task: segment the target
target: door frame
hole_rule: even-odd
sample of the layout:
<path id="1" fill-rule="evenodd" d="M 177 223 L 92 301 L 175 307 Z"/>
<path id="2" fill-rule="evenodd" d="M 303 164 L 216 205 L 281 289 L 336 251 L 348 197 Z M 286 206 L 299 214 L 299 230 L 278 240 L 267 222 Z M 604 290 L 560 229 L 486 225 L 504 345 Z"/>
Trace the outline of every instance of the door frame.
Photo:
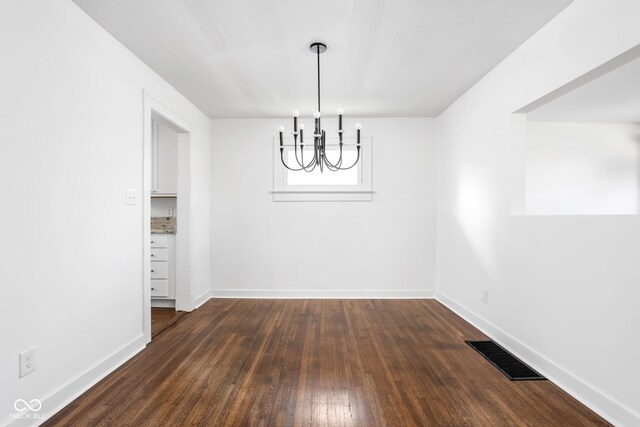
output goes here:
<path id="1" fill-rule="evenodd" d="M 176 300 L 176 310 L 185 311 L 192 311 L 195 306 L 195 300 L 191 278 L 192 263 L 191 258 L 191 219 L 192 215 L 191 202 L 191 137 L 194 129 L 193 125 L 148 93 L 143 90 L 143 220 L 143 276 L 142 280 L 143 312 L 142 326 L 147 344 L 151 341 L 151 263 L 150 259 L 151 249 L 150 243 L 151 217 L 152 163 L 152 115 L 158 115 L 175 126 L 178 133 L 178 189 L 177 206 L 176 263 L 176 287 L 175 292 Z"/>

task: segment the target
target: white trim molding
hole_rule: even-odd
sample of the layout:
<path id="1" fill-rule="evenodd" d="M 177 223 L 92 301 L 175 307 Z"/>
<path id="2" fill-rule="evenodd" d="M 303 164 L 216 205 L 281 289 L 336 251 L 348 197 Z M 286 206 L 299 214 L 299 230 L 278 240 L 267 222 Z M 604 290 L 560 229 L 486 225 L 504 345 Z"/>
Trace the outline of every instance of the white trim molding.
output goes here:
<path id="1" fill-rule="evenodd" d="M 273 197 L 273 201 L 280 202 L 316 201 L 372 201 L 374 192 L 372 191 L 291 191 L 272 191 Z"/>
<path id="2" fill-rule="evenodd" d="M 178 131 L 178 197 L 177 201 L 178 219 L 177 225 L 179 232 L 176 236 L 176 291 L 175 305 L 177 310 L 191 311 L 195 305 L 191 281 L 193 265 L 191 261 L 191 249 L 193 240 L 191 236 L 192 211 L 191 202 L 191 137 L 194 128 L 192 124 L 143 89 L 143 240 L 143 275 L 142 279 L 143 307 L 143 315 L 142 324 L 147 343 L 151 341 L 151 300 L 150 289 L 151 285 L 150 270 L 150 222 L 152 179 L 152 115 L 157 114 Z"/>
<path id="3" fill-rule="evenodd" d="M 574 375 L 512 336 L 442 293 L 438 291 L 435 298 L 448 308 L 542 374 L 566 392 L 615 426 L 640 426 L 640 416 L 624 405 L 610 397 L 594 386 Z"/>
<path id="4" fill-rule="evenodd" d="M 122 365 L 145 348 L 146 342 L 144 334 L 141 334 L 122 347 L 108 356 L 81 374 L 60 387 L 41 400 L 42 405 L 38 413 L 47 415 L 44 419 L 34 419 L 35 414 L 31 413 L 23 413 L 24 418 L 20 418 L 13 420 L 9 419 L 3 425 L 14 427 L 38 425 L 50 418 L 86 391 Z"/>
<path id="5" fill-rule="evenodd" d="M 211 290 L 208 290 L 202 294 L 196 298 L 195 297 L 194 306 L 194 310 L 198 308 L 208 301 L 208 300 L 212 298 L 212 294 Z"/>
<path id="6" fill-rule="evenodd" d="M 176 308 L 175 300 L 173 299 L 167 300 L 169 299 L 152 299 L 151 302 L 151 308 Z"/>
<path id="7" fill-rule="evenodd" d="M 210 292 L 212 298 L 283 299 L 433 299 L 435 296 L 435 290 L 271 290 L 255 289 L 251 290 L 241 289 L 215 289 Z"/>

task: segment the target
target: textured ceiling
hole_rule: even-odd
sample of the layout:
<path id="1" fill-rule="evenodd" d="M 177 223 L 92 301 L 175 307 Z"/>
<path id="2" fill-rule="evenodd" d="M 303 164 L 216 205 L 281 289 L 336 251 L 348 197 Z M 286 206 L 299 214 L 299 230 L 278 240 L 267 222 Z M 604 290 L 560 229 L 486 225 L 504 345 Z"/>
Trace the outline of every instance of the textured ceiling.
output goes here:
<path id="1" fill-rule="evenodd" d="M 435 116 L 571 2 L 567 0 L 230 0 L 74 0 L 79 6 L 172 85 L 211 117 L 267 117 L 288 115 L 294 108 L 309 116 L 315 108 L 316 86 L 315 58 L 308 49 L 309 43 L 319 40 L 328 44 L 328 51 L 321 56 L 323 111 L 332 112 L 341 105 L 348 114 L 363 116 Z"/>

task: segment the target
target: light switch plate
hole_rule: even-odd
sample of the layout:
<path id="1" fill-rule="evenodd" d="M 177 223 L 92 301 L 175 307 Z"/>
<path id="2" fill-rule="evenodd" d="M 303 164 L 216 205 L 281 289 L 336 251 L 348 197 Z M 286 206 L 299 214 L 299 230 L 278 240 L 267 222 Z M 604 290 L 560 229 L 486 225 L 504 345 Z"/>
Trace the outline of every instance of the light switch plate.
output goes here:
<path id="1" fill-rule="evenodd" d="M 137 193 L 135 189 L 126 188 L 126 205 L 136 205 L 137 203 Z"/>

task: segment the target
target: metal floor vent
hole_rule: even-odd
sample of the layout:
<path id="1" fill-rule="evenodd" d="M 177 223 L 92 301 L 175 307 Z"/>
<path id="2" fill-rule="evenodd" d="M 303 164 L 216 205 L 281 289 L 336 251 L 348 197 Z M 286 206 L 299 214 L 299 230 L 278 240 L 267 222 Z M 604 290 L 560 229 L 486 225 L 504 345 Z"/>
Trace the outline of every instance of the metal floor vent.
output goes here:
<path id="1" fill-rule="evenodd" d="M 541 375 L 499 345 L 492 341 L 467 341 L 465 342 L 477 351 L 486 359 L 507 376 L 511 381 L 532 380 L 547 380 Z"/>

